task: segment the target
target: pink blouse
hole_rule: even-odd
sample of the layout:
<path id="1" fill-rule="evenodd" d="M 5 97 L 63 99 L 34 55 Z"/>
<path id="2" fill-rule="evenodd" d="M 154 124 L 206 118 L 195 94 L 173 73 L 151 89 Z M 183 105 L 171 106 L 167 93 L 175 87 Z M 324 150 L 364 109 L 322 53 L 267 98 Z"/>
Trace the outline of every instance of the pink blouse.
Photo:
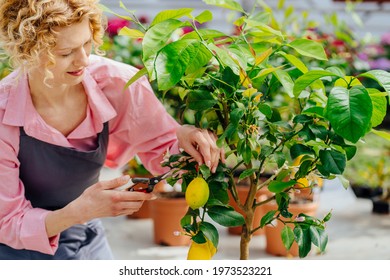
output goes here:
<path id="1" fill-rule="evenodd" d="M 109 122 L 109 141 L 106 165 L 112 168 L 122 167 L 137 154 L 151 173 L 160 173 L 164 171 L 160 164 L 164 153 L 169 149 L 174 153 L 178 151 L 178 145 L 176 137 L 176 129 L 179 125 L 166 111 L 163 105 L 159 102 L 146 78 L 142 78 L 124 90 L 126 82 L 136 73 L 137 69 L 127 65 L 102 57 L 91 55 L 89 65 L 85 74 L 83 83 L 88 99 L 88 106 L 87 117 L 75 130 L 66 137 L 54 128 L 47 125 L 34 108 L 30 94 L 27 76 L 16 71 L 0 81 L 0 242 L 17 249 L 25 249 L 34 250 L 53 255 L 58 247 L 59 234 L 51 239 L 47 237 L 45 226 L 45 220 L 48 210 L 33 208 L 24 195 L 24 187 L 19 178 L 19 163 L 18 159 L 20 128 L 22 125 L 26 133 L 35 138 L 52 144 L 86 150 L 94 148 L 94 142 L 98 133 L 102 131 L 104 122 Z M 40 176 L 45 174 L 36 174 Z"/>

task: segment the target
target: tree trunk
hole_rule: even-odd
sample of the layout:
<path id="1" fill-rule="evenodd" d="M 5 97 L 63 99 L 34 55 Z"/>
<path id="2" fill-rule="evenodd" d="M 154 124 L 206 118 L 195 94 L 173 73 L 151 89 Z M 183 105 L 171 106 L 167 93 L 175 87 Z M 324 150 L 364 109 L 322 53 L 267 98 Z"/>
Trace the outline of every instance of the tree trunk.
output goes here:
<path id="1" fill-rule="evenodd" d="M 242 230 L 240 244 L 240 260 L 248 260 L 249 258 L 249 247 L 252 236 L 252 227 L 254 215 L 253 209 L 248 210 L 250 211 L 246 211 L 245 223 L 242 227 Z"/>

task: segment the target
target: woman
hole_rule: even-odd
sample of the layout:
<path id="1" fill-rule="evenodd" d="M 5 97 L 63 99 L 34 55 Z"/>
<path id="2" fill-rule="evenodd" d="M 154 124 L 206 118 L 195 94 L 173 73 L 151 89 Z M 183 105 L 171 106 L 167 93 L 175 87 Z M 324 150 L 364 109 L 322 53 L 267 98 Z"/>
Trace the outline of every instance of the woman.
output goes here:
<path id="1" fill-rule="evenodd" d="M 223 152 L 215 145 L 215 137 L 208 132 L 191 126 L 180 126 L 170 116 L 155 96 L 146 79 L 142 79 L 123 91 L 126 83 L 136 72 L 135 68 L 91 54 L 93 48 L 98 55 L 103 33 L 102 14 L 94 0 L 59 0 L 55 1 L 15 0 L 0 0 L 0 41 L 16 70 L 0 82 L 0 259 L 111 259 L 112 255 L 104 235 L 104 230 L 98 218 L 132 214 L 140 208 L 143 201 L 155 198 L 152 194 L 115 190 L 129 181 L 129 177 L 125 176 L 107 181 L 98 181 L 100 170 L 104 164 L 111 167 L 120 167 L 137 154 L 150 172 L 157 174 L 165 171 L 160 165 L 164 152 L 177 153 L 181 147 L 201 164 L 205 163 L 214 171 L 220 159 L 224 160 Z"/>

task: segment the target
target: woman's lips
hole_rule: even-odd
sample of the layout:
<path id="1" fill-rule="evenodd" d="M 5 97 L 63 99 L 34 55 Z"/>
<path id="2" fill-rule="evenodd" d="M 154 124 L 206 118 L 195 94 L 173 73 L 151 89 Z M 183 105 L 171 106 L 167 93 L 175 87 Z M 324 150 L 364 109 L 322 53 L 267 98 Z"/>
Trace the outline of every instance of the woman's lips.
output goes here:
<path id="1" fill-rule="evenodd" d="M 66 72 L 69 74 L 73 76 L 81 76 L 83 74 L 84 70 L 85 69 L 81 69 L 79 70 L 70 72 Z"/>

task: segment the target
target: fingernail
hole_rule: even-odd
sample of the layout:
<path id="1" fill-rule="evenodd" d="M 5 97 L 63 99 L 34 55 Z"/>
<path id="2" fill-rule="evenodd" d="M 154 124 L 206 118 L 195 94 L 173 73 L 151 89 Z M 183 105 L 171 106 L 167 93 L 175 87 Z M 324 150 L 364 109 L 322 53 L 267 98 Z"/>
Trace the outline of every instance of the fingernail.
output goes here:
<path id="1" fill-rule="evenodd" d="M 210 169 L 211 166 L 211 161 L 207 161 L 206 164 Z"/>

